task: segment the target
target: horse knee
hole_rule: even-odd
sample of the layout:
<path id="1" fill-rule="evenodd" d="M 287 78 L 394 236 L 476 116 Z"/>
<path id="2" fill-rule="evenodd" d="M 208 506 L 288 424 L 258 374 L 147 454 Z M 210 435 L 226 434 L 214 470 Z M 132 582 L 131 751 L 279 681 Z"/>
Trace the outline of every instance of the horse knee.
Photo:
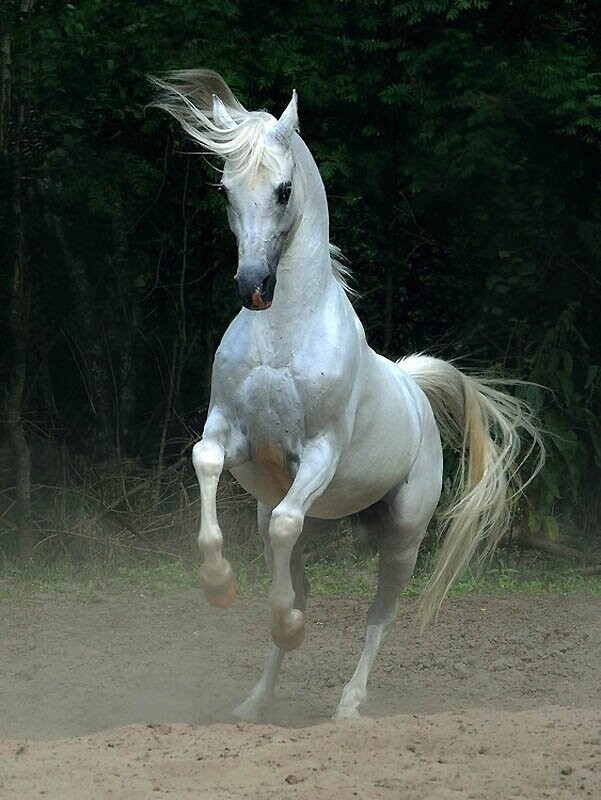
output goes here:
<path id="1" fill-rule="evenodd" d="M 192 453 L 192 460 L 194 468 L 198 476 L 209 478 L 218 478 L 223 468 L 224 458 L 224 452 L 223 447 L 215 442 L 203 439 L 194 446 Z"/>

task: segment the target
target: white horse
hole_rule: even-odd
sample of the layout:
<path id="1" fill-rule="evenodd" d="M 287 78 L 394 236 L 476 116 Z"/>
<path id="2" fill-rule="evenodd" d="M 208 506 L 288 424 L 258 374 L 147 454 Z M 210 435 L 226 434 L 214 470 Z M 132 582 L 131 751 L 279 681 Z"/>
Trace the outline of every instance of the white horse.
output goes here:
<path id="1" fill-rule="evenodd" d="M 363 328 L 349 300 L 344 269 L 330 254 L 327 196 L 315 162 L 299 135 L 296 93 L 278 120 L 264 111 L 247 112 L 217 73 L 202 70 L 173 73 L 166 81 L 155 80 L 164 92 L 156 105 L 171 113 L 204 151 L 224 160 L 221 185 L 228 201 L 228 220 L 238 242 L 237 292 L 244 306 L 226 331 L 215 356 L 209 412 L 201 441 L 193 449 L 193 462 L 200 485 L 202 509 L 198 542 L 204 558 L 200 578 L 209 603 L 229 607 L 237 593 L 231 566 L 222 554 L 222 535 L 215 510 L 218 481 L 225 467 L 258 502 L 258 522 L 272 579 L 270 595 L 273 645 L 264 673 L 246 701 L 234 711 L 242 719 L 257 720 L 271 702 L 284 653 L 298 647 L 304 639 L 304 612 L 308 591 L 299 539 L 315 520 L 335 520 L 355 513 L 379 543 L 379 576 L 376 596 L 369 610 L 364 649 L 355 672 L 343 691 L 336 718 L 355 717 L 365 697 L 368 674 L 380 645 L 396 616 L 399 594 L 412 575 L 418 550 L 441 495 L 443 457 L 439 430 L 461 449 L 466 466 L 461 472 L 438 563 L 421 600 L 421 622 L 433 620 L 450 587 L 481 544 L 491 552 L 502 537 L 509 516 L 508 487 L 517 478 L 521 428 L 532 440 L 524 459 L 536 446 L 541 464 L 543 448 L 529 413 L 519 401 L 435 358 L 415 354 L 395 363 L 374 352 L 367 344 Z"/>

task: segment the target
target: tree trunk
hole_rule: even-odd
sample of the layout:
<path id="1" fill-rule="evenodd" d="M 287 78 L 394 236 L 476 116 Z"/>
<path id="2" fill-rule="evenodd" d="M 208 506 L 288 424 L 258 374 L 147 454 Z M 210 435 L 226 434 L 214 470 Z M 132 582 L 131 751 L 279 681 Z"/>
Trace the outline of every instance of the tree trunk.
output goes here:
<path id="1" fill-rule="evenodd" d="M 27 109 L 23 102 L 14 103 L 14 83 L 12 69 L 12 41 L 10 24 L 7 20 L 7 28 L 0 40 L 0 152 L 6 162 L 11 181 L 12 197 L 12 277 L 10 289 L 10 331 L 12 339 L 12 354 L 6 394 L 6 423 L 13 460 L 16 489 L 16 520 L 19 550 L 24 559 L 33 556 L 34 540 L 31 507 L 31 459 L 23 422 L 23 403 L 26 385 L 31 291 L 26 248 L 25 219 L 23 207 L 22 156 L 22 138 Z M 35 0 L 21 0 L 18 11 L 22 14 L 30 12 L 35 4 Z M 11 136 L 11 122 L 14 130 Z"/>
<path id="2" fill-rule="evenodd" d="M 125 222 L 125 212 L 121 203 L 112 221 L 113 239 L 113 253 L 112 260 L 115 277 L 114 317 L 112 321 L 110 338 L 111 356 L 116 362 L 117 389 L 115 399 L 116 411 L 115 428 L 118 460 L 124 455 L 130 456 L 133 452 L 134 440 L 136 401 L 136 364 L 135 351 L 140 323 L 140 311 L 136 295 L 131 290 L 131 278 L 128 257 L 129 244 Z M 117 332 L 118 340 L 113 339 Z"/>
<path id="3" fill-rule="evenodd" d="M 394 326 L 393 311 L 394 279 L 393 268 L 389 265 L 386 269 L 385 301 L 384 318 L 384 341 L 383 346 L 384 354 L 388 356 L 390 355 L 393 337 L 393 330 Z"/>
<path id="4" fill-rule="evenodd" d="M 21 170 L 21 135 L 25 113 L 24 106 L 19 105 L 16 116 L 14 139 L 10 147 L 8 137 L 4 138 L 6 155 L 12 162 L 12 219 L 13 233 L 12 278 L 10 297 L 10 326 L 12 337 L 12 358 L 6 402 L 6 421 L 13 458 L 16 488 L 16 506 L 18 541 L 21 555 L 25 558 L 32 558 L 34 543 L 31 509 L 31 468 L 30 453 L 25 434 L 22 415 L 27 369 L 27 346 L 29 330 L 30 304 L 30 289 L 26 259 Z"/>
<path id="5" fill-rule="evenodd" d="M 73 303 L 73 317 L 76 323 L 77 339 L 82 359 L 82 373 L 85 377 L 86 389 L 91 413 L 94 420 L 94 434 L 93 441 L 99 457 L 106 457 L 114 449 L 113 420 L 114 405 L 109 372 L 107 365 L 108 357 L 105 346 L 105 338 L 102 334 L 103 327 L 99 319 L 92 288 L 84 262 L 72 252 L 63 221 L 58 215 L 48 212 L 48 222 L 54 229 L 68 271 Z"/>
<path id="6" fill-rule="evenodd" d="M 7 157 L 9 150 L 9 126 L 11 106 L 11 39 L 10 32 L 6 31 L 0 39 L 0 57 L 1 61 L 0 80 L 0 152 Z"/>

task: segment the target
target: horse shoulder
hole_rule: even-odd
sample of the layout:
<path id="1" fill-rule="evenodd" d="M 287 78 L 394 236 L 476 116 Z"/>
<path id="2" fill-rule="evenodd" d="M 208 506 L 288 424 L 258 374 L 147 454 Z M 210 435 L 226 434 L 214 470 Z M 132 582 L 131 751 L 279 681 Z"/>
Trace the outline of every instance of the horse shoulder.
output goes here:
<path id="1" fill-rule="evenodd" d="M 355 380 L 362 352 L 362 343 L 355 328 L 343 325 L 327 324 L 315 328 L 308 337 L 303 348 L 298 351 L 291 362 L 291 366 L 294 379 L 304 393 L 309 392 L 314 395 L 326 394 L 337 403 L 341 397 L 346 399 Z"/>

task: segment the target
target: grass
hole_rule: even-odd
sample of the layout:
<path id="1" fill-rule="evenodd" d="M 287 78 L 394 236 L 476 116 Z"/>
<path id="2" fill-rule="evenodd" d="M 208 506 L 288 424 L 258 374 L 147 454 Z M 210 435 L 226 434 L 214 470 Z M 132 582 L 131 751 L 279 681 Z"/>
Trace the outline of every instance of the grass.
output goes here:
<path id="1" fill-rule="evenodd" d="M 601 576 L 585 577 L 579 574 L 577 566 L 548 559 L 524 559 L 513 554 L 508 557 L 502 552 L 482 575 L 467 574 L 455 584 L 450 594 L 456 596 L 473 593 L 491 593 L 518 592 L 531 594 L 585 592 L 601 596 Z M 311 564 L 308 568 L 313 594 L 325 595 L 371 596 L 375 588 L 377 571 L 377 557 L 362 558 L 358 557 L 350 563 L 341 561 Z M 423 563 L 418 567 L 412 580 L 402 595 L 408 597 L 418 595 L 425 587 L 432 569 Z"/>
<path id="2" fill-rule="evenodd" d="M 98 559 L 76 559 L 65 556 L 51 560 L 39 560 L 25 564 L 5 558 L 0 564 L 0 599 L 17 599 L 39 594 L 72 595 L 85 602 L 99 601 L 105 592 L 118 592 L 133 588 L 155 594 L 169 594 L 188 589 L 198 590 L 197 565 L 187 559 L 159 556 L 141 561 L 139 557 L 125 554 L 108 562 Z M 576 565 L 510 551 L 501 551 L 487 571 L 481 576 L 467 575 L 456 584 L 451 594 L 518 592 L 531 594 L 584 592 L 601 596 L 601 576 L 582 577 Z M 325 560 L 310 559 L 307 568 L 314 595 L 369 597 L 374 593 L 377 573 L 377 559 L 372 555 L 347 553 Z M 240 595 L 247 597 L 266 594 L 269 582 L 260 554 L 253 548 L 247 546 L 228 552 L 236 573 Z M 416 595 L 425 587 L 430 570 L 427 557 L 404 593 L 407 597 Z"/>

